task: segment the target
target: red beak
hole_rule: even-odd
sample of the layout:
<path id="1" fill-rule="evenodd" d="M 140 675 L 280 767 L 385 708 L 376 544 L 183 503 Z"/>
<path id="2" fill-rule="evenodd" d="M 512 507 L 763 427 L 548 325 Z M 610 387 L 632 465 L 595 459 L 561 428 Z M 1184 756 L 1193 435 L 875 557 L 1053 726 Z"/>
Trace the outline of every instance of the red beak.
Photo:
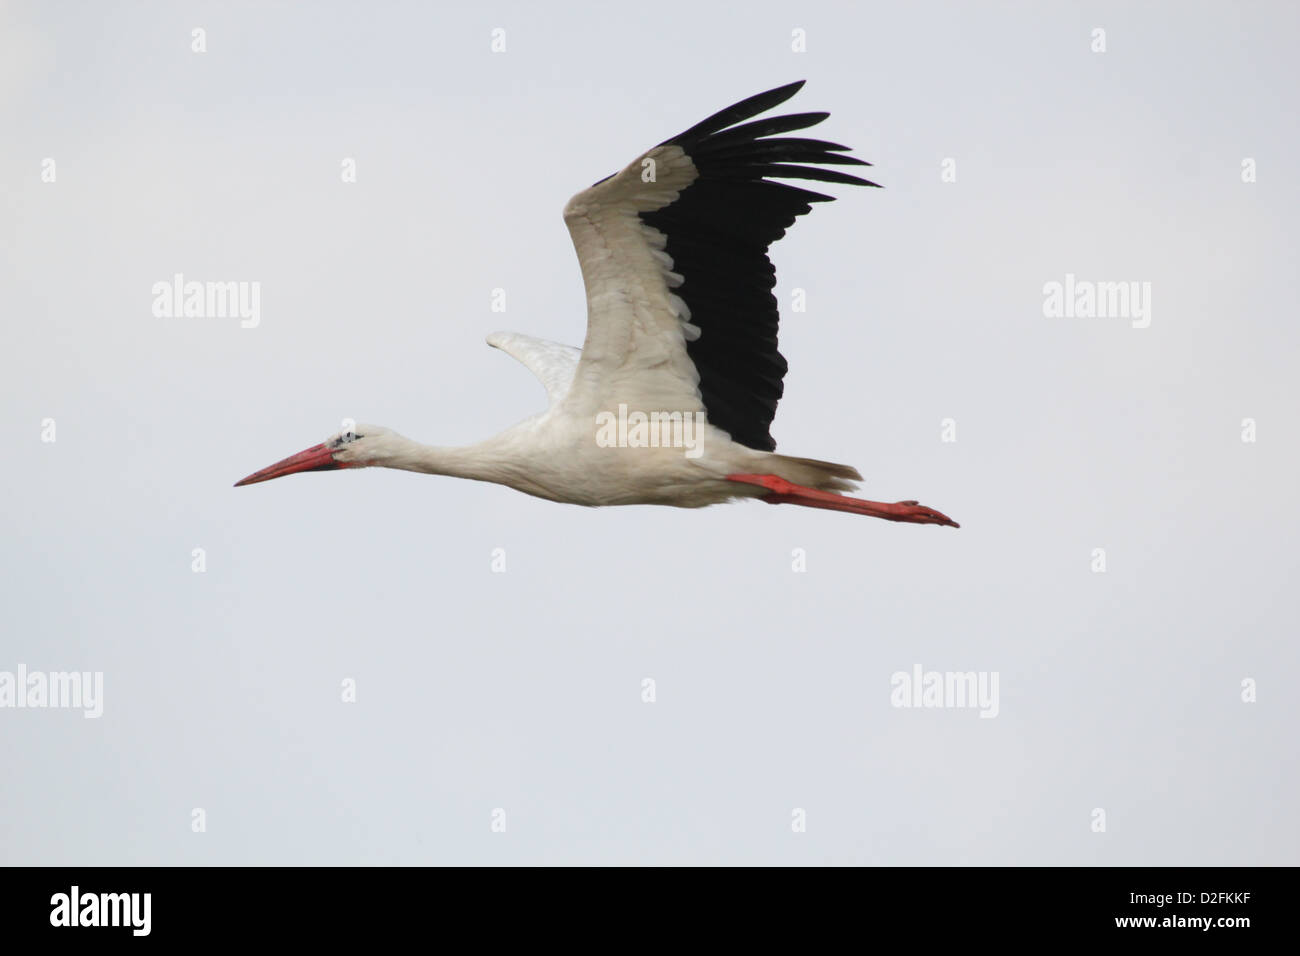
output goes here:
<path id="1" fill-rule="evenodd" d="M 333 458 L 333 451 L 324 444 L 318 444 L 256 472 L 237 482 L 236 487 L 264 481 L 299 472 L 333 470 L 347 466 L 343 463 L 336 462 Z"/>

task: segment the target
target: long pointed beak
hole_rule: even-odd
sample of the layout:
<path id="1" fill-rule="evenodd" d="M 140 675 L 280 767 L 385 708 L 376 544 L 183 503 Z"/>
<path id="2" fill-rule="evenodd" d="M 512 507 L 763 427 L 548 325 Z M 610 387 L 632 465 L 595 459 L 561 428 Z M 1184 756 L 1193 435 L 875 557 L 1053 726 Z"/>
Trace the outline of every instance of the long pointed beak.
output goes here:
<path id="1" fill-rule="evenodd" d="M 252 474 L 237 482 L 236 487 L 269 480 L 298 472 L 332 470 L 344 467 L 344 464 L 334 461 L 332 450 L 322 443 L 295 454 Z"/>

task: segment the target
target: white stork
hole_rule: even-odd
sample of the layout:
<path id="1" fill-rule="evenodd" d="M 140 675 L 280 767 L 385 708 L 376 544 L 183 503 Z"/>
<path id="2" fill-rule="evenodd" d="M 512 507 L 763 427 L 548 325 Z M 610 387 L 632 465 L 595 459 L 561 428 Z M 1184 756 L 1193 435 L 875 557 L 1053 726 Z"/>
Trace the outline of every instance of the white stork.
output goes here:
<path id="1" fill-rule="evenodd" d="M 771 180 L 775 178 L 875 186 L 865 180 L 824 165 L 870 165 L 843 153 L 849 148 L 820 140 L 778 136 L 824 121 L 827 113 L 803 113 L 745 122 L 794 96 L 802 80 L 746 99 L 654 147 L 622 170 L 572 197 L 563 212 L 581 266 L 588 304 L 587 334 L 582 350 L 516 333 L 494 332 L 486 341 L 519 360 L 541 380 L 549 399 L 548 409 L 481 443 L 465 447 L 428 447 L 381 426 L 359 425 L 240 480 L 242 486 L 298 472 L 375 466 L 494 482 L 549 500 L 591 506 L 646 504 L 699 507 L 745 497 L 848 512 L 896 521 L 957 526 L 949 517 L 912 501 L 881 503 L 844 496 L 862 476 L 851 466 L 777 454 L 770 430 L 788 365 L 778 350 L 775 272 L 766 251 L 799 216 L 832 197 Z"/>

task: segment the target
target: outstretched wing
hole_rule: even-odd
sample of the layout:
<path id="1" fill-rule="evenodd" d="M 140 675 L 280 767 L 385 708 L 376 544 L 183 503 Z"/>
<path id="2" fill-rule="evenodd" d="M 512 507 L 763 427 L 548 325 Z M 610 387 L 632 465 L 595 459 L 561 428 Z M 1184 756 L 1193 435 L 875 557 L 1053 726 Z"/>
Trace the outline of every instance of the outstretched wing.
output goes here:
<path id="1" fill-rule="evenodd" d="M 502 350 L 522 363 L 539 379 L 546 390 L 550 406 L 558 404 L 568 392 L 581 353 L 579 349 L 515 332 L 498 331 L 488 335 L 486 341 L 488 345 Z"/>
<path id="2" fill-rule="evenodd" d="M 625 169 L 573 197 L 563 212 L 581 264 L 588 300 L 588 334 L 566 403 L 578 413 L 614 410 L 620 402 L 642 411 L 706 411 L 708 421 L 751 449 L 774 450 L 770 429 L 788 365 L 776 346 L 779 315 L 774 295 L 775 273 L 766 251 L 810 205 L 835 197 L 772 181 L 771 177 L 874 186 L 868 181 L 824 165 L 870 165 L 843 153 L 849 148 L 820 140 L 778 136 L 822 122 L 828 113 L 807 113 L 773 117 L 737 125 L 786 101 L 803 86 L 801 81 L 751 97 L 716 114 L 644 154 Z"/>

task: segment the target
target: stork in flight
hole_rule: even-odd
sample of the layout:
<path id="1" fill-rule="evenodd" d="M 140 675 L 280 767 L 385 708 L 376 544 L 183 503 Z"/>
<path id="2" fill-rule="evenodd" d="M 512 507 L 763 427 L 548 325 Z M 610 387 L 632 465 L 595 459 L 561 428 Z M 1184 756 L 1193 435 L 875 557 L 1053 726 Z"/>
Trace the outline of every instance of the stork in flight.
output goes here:
<path id="1" fill-rule="evenodd" d="M 802 80 L 746 99 L 654 147 L 622 170 L 572 197 L 563 212 L 581 267 L 588 304 L 587 334 L 582 350 L 516 333 L 493 332 L 486 342 L 516 358 L 542 381 L 550 407 L 488 440 L 468 447 L 428 447 L 381 426 L 358 425 L 242 479 L 241 486 L 300 472 L 375 466 L 494 482 L 549 500 L 591 506 L 646 504 L 699 507 L 745 497 L 847 512 L 902 522 L 959 526 L 945 515 L 912 501 L 876 502 L 845 496 L 862 477 L 852 466 L 777 454 L 770 430 L 788 365 L 778 350 L 775 272 L 766 251 L 813 204 L 834 198 L 773 180 L 794 179 L 872 186 L 870 182 L 825 165 L 870 165 L 845 154 L 847 147 L 821 140 L 780 136 L 821 123 L 827 113 L 801 113 L 745 122 L 793 97 Z"/>

